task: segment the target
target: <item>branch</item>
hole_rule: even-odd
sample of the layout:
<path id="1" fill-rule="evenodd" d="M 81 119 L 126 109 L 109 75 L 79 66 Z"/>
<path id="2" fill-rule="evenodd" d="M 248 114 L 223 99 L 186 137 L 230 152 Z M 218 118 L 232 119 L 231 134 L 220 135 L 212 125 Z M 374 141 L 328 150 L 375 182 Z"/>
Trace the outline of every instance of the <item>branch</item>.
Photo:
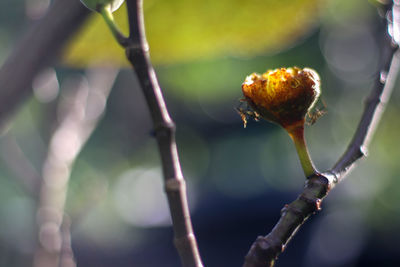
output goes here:
<path id="1" fill-rule="evenodd" d="M 60 234 L 62 242 L 60 252 L 60 258 L 59 267 L 76 267 L 76 263 L 74 257 L 74 255 L 71 244 L 71 223 L 70 219 L 68 215 L 64 215 L 63 220 L 60 231 Z"/>
<path id="2" fill-rule="evenodd" d="M 77 0 L 56 0 L 51 5 L 46 15 L 31 28 L 16 47 L 0 69 L 0 124 L 3 124 L 5 119 L 7 119 L 20 103 L 30 95 L 31 91 L 31 83 L 35 76 L 43 69 L 51 64 L 69 38 L 78 30 L 89 14 L 88 10 Z"/>
<path id="3" fill-rule="evenodd" d="M 399 71 L 400 63 L 400 52 L 396 49 L 391 49 L 391 53 L 384 63 L 383 69 L 380 74 L 375 87 L 370 94 L 368 98 L 358 126 L 353 138 L 344 154 L 332 168 L 324 173 L 314 175 L 307 180 L 303 191 L 296 200 L 285 206 L 282 210 L 280 219 L 270 233 L 266 236 L 259 236 L 253 244 L 245 258 L 245 262 L 243 267 L 270 267 L 274 266 L 275 261 L 279 255 L 283 252 L 288 243 L 301 226 L 311 215 L 320 210 L 322 201 L 333 187 L 344 179 L 354 165 L 356 161 L 365 156 L 369 142 L 376 128 L 393 89 Z M 393 14 L 395 22 L 399 13 Z"/>
<path id="4" fill-rule="evenodd" d="M 199 267 L 203 266 L 201 261 L 192 227 L 187 200 L 185 180 L 182 174 L 175 139 L 175 125 L 168 112 L 156 76 L 155 72 L 150 62 L 147 42 L 145 34 L 142 6 L 142 0 L 128 0 L 127 2 L 130 33 L 129 38 L 130 40 L 125 47 L 128 60 L 132 65 L 140 83 L 144 95 L 153 121 L 155 133 L 159 148 L 162 164 L 165 188 L 167 195 L 173 224 L 174 234 L 174 243 L 177 249 L 184 267 Z"/>
<path id="5" fill-rule="evenodd" d="M 400 59 L 398 49 L 391 46 L 391 40 L 387 40 L 386 44 L 390 44 L 388 55 L 382 55 L 388 58 L 383 58 L 382 70 L 377 77 L 376 82 L 375 89 L 371 92 L 366 101 L 364 110 L 356 131 L 347 149 L 338 161 L 329 171 L 332 174 L 337 178 L 338 182 L 346 176 L 357 160 L 367 155 L 367 148 L 372 137 L 377 127 L 383 113 L 386 105 L 389 100 L 395 84 L 399 69 Z M 400 14 L 396 14 L 395 17 L 400 16 Z"/>
<path id="6" fill-rule="evenodd" d="M 283 252 L 287 244 L 301 226 L 308 218 L 312 214 L 320 210 L 322 200 L 328 193 L 334 181 L 333 176 L 326 175 L 314 175 L 308 178 L 303 191 L 296 200 L 284 207 L 281 212 L 281 217 L 270 233 L 266 236 L 259 236 L 252 245 L 245 259 L 244 267 L 272 267 L 279 254 Z"/>

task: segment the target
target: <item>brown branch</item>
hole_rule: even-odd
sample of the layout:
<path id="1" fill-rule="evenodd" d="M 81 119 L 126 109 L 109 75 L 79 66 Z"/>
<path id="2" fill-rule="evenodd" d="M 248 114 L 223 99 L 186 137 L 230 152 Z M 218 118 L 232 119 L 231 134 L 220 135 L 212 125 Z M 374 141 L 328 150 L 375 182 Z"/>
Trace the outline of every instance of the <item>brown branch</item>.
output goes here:
<path id="1" fill-rule="evenodd" d="M 332 176 L 314 175 L 307 179 L 306 184 L 303 191 L 295 201 L 285 206 L 282 210 L 280 219 L 270 233 L 266 236 L 259 236 L 252 245 L 245 259 L 244 267 L 273 267 L 276 259 L 284 250 L 287 244 L 297 231 L 302 224 L 308 219 L 308 217 L 320 209 L 322 200 L 328 193 L 332 184 L 334 183 Z"/>
<path id="2" fill-rule="evenodd" d="M 275 260 L 284 250 L 290 240 L 305 221 L 313 214 L 319 210 L 323 199 L 336 184 L 342 181 L 354 165 L 356 161 L 365 156 L 368 145 L 384 110 L 385 106 L 389 99 L 398 75 L 400 64 L 400 52 L 392 49 L 387 62 L 384 62 L 384 66 L 376 85 L 369 96 L 358 126 L 353 138 L 344 154 L 332 168 L 324 173 L 314 175 L 307 180 L 303 191 L 296 200 L 285 206 L 282 210 L 280 219 L 270 233 L 266 236 L 259 236 L 253 244 L 245 258 L 244 267 L 270 267 L 274 266 Z M 396 19 L 399 14 L 392 14 Z"/>
<path id="3" fill-rule="evenodd" d="M 175 139 L 175 125 L 168 112 L 156 76 L 155 72 L 150 62 L 149 57 L 148 46 L 145 34 L 142 6 L 142 0 L 128 0 L 127 2 L 130 33 L 129 37 L 130 41 L 126 46 L 127 58 L 131 63 L 138 78 L 152 118 L 155 130 L 155 135 L 157 140 L 162 163 L 164 182 L 170 209 L 173 224 L 174 234 L 174 243 L 177 249 L 184 267 L 198 267 L 203 266 L 201 261 L 192 227 L 187 200 L 185 180 L 182 174 Z"/>
<path id="4" fill-rule="evenodd" d="M 6 120 L 21 102 L 29 96 L 31 92 L 31 84 L 33 79 L 39 72 L 52 63 L 54 59 L 59 53 L 63 46 L 71 35 L 77 31 L 89 14 L 88 10 L 81 4 L 79 0 L 56 0 L 51 5 L 47 13 L 41 20 L 34 24 L 30 30 L 25 35 L 7 59 L 0 69 L 0 125 Z"/>

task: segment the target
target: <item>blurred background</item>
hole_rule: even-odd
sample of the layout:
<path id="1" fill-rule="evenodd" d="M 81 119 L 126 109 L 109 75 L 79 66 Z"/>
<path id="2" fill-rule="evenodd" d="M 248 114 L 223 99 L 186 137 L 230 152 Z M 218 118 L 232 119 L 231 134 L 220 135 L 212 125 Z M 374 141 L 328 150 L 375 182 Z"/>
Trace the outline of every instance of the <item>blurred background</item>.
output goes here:
<path id="1" fill-rule="evenodd" d="M 145 0 L 145 18 L 152 59 L 171 114 L 177 125 L 177 142 L 184 174 L 187 181 L 190 206 L 194 228 L 205 267 L 240 266 L 250 246 L 257 236 L 267 234 L 279 218 L 281 208 L 296 198 L 304 184 L 304 177 L 293 145 L 286 132 L 271 123 L 250 121 L 246 129 L 235 110 L 241 98 L 241 84 L 249 73 L 282 67 L 296 66 L 313 68 L 320 74 L 322 82 L 322 101 L 317 106 L 326 106 L 327 114 L 305 130 L 312 157 L 320 171 L 330 168 L 345 150 L 357 125 L 366 97 L 378 78 L 384 30 L 374 1 L 316 0 L 221 1 Z M 0 139 L 0 266 L 30 266 L 38 252 L 37 244 L 51 248 L 68 248 L 69 242 L 53 235 L 64 210 L 68 214 L 61 228 L 67 231 L 78 266 L 133 266 L 137 267 L 180 266 L 179 259 L 172 243 L 173 233 L 162 182 L 160 163 L 149 114 L 135 76 L 124 58 L 124 51 L 116 45 L 98 15 L 93 15 L 63 51 L 57 64 L 39 73 L 32 84 L 33 93 L 2 129 Z M 323 210 L 306 222 L 279 259 L 277 266 L 332 267 L 381 266 L 399 266 L 400 210 L 400 182 L 397 176 L 400 171 L 400 146 L 397 140 L 400 129 L 400 91 L 395 89 L 369 151 L 368 158 L 361 161 L 344 182 L 337 186 L 323 203 Z M 51 0 L 1 0 L 0 5 L 0 63 L 3 63 L 30 26 L 38 22 L 51 4 Z M 125 7 L 114 13 L 122 28 L 126 29 Z"/>

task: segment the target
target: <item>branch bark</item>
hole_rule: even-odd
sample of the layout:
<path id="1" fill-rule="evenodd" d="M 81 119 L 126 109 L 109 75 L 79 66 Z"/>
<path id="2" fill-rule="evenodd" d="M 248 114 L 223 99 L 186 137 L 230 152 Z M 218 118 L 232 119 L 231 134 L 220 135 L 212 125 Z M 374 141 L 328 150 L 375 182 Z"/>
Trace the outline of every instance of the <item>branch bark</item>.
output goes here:
<path id="1" fill-rule="evenodd" d="M 142 0 L 127 0 L 128 13 L 130 32 L 129 37 L 129 41 L 124 44 L 128 60 L 130 61 L 137 76 L 150 111 L 161 158 L 163 171 L 165 188 L 167 195 L 173 224 L 174 234 L 174 243 L 177 249 L 184 267 L 199 267 L 203 266 L 198 249 L 196 239 L 192 227 L 187 200 L 185 181 L 181 169 L 175 139 L 175 125 L 168 112 L 156 75 L 149 58 L 149 49 L 145 34 L 142 6 Z"/>
<path id="2" fill-rule="evenodd" d="M 381 72 L 377 75 L 375 88 L 370 94 L 366 100 L 364 110 L 354 136 L 345 152 L 333 167 L 329 170 L 339 181 L 344 178 L 357 160 L 367 155 L 367 148 L 372 137 L 377 127 L 384 110 L 386 104 L 389 100 L 395 83 L 399 68 L 399 55 L 398 48 L 399 32 L 398 32 L 390 38 L 387 34 L 384 34 L 383 41 L 384 42 L 383 49 L 381 56 Z M 398 28 L 400 25 L 400 6 L 394 0 L 393 12 L 389 13 L 387 20 L 393 20 L 388 23 L 388 32 L 390 32 L 390 28 Z M 397 43 L 396 48 L 392 45 Z"/>
<path id="3" fill-rule="evenodd" d="M 3 124 L 5 119 L 7 119 L 20 103 L 30 95 L 32 81 L 37 74 L 46 67 L 53 63 L 54 59 L 59 53 L 66 42 L 71 35 L 76 32 L 88 16 L 89 12 L 78 0 L 56 0 L 50 7 L 46 15 L 31 28 L 25 35 L 7 59 L 0 69 L 0 124 Z"/>
<path id="4" fill-rule="evenodd" d="M 301 226 L 312 214 L 321 209 L 321 203 L 323 199 L 328 193 L 331 188 L 331 185 L 334 183 L 333 176 L 326 175 L 314 175 L 307 179 L 307 180 L 303 191 L 295 201 L 285 206 L 282 210 L 280 219 L 270 233 L 266 236 L 259 236 L 252 245 L 245 259 L 244 267 L 270 267 L 274 266 L 275 261 L 279 254 L 283 252 L 287 244 Z"/>
<path id="5" fill-rule="evenodd" d="M 288 243 L 302 225 L 311 215 L 320 210 L 322 201 L 333 187 L 344 179 L 356 162 L 356 161 L 365 156 L 369 142 L 376 128 L 394 87 L 400 66 L 400 53 L 397 47 L 394 50 L 392 41 L 397 42 L 395 37 L 385 44 L 391 47 L 388 58 L 383 60 L 383 69 L 379 75 L 375 87 L 370 94 L 367 101 L 357 129 L 347 149 L 335 165 L 327 171 L 321 174 L 316 174 L 308 179 L 302 192 L 296 200 L 285 206 L 282 210 L 280 219 L 270 233 L 265 236 L 259 236 L 253 244 L 245 258 L 244 267 L 270 267 L 274 266 L 275 261 L 279 255 L 283 252 Z M 394 21 L 399 21 L 399 13 L 393 12 Z"/>

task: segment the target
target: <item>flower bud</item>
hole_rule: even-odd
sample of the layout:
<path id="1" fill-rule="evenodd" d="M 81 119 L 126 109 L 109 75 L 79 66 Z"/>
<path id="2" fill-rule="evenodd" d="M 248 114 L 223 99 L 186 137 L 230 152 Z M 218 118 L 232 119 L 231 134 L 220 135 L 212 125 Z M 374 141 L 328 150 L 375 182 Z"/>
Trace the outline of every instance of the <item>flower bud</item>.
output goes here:
<path id="1" fill-rule="evenodd" d="M 89 10 L 100 12 L 100 11 L 101 8 L 107 5 L 109 5 L 111 12 L 113 12 L 119 8 L 125 0 L 80 0 Z"/>
<path id="2" fill-rule="evenodd" d="M 269 121 L 277 123 L 287 129 L 304 122 L 307 113 L 317 101 L 320 94 L 320 80 L 318 75 L 314 70 L 306 68 L 302 69 L 296 67 L 291 68 L 282 68 L 274 70 L 269 70 L 261 75 L 254 73 L 248 76 L 242 86 L 242 90 L 246 100 L 253 109 L 263 118 Z"/>

